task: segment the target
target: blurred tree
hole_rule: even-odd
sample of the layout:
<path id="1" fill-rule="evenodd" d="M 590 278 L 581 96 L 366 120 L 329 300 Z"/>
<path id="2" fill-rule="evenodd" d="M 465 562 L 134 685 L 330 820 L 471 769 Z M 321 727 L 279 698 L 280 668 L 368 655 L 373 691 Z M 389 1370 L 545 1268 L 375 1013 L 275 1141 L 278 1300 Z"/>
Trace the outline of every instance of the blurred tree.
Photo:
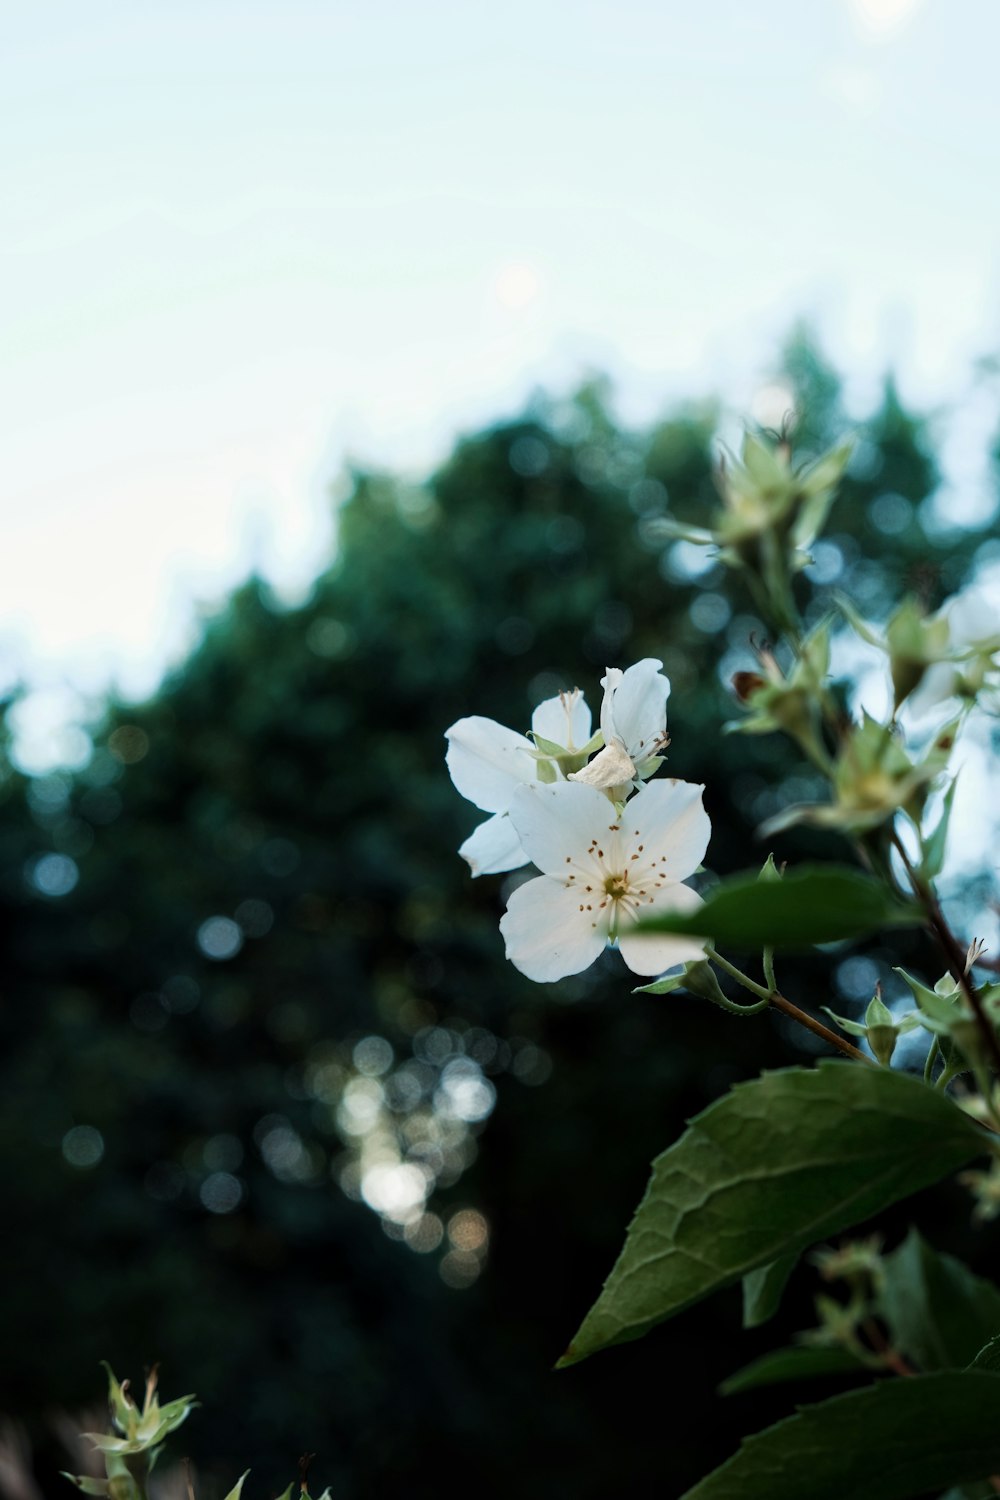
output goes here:
<path id="1" fill-rule="evenodd" d="M 93 1399 L 103 1356 L 123 1375 L 161 1358 L 167 1392 L 196 1389 L 209 1410 L 184 1430 L 196 1462 L 226 1487 L 248 1462 L 258 1494 L 283 1488 L 302 1449 L 319 1450 L 316 1471 L 340 1499 L 473 1485 L 481 1496 L 598 1497 L 642 1481 L 663 1449 L 663 1380 L 668 1385 L 678 1492 L 746 1427 L 746 1409 L 720 1416 L 708 1455 L 691 1440 L 700 1407 L 732 1364 L 736 1313 L 724 1301 L 639 1346 L 556 1378 L 548 1369 L 609 1266 L 644 1176 L 621 1166 L 663 1149 L 683 1119 L 735 1078 L 792 1058 L 798 1042 L 763 1022 L 735 1022 L 683 998 L 636 997 L 616 956 L 548 991 L 532 986 L 502 961 L 499 881 L 471 882 L 454 850 L 480 816 L 459 801 L 444 772 L 442 730 L 469 712 L 525 728 L 532 704 L 563 686 L 582 685 L 596 711 L 604 666 L 659 655 L 673 681 L 671 773 L 706 783 L 718 871 L 762 859 L 752 828 L 773 810 L 774 785 L 796 767 L 789 746 L 718 733 L 732 709 L 726 681 L 763 629 L 708 557 L 658 531 L 665 507 L 697 524 L 712 501 L 713 407 L 681 409 L 646 433 L 622 429 L 599 382 L 564 403 L 539 397 L 521 419 L 463 440 L 426 485 L 358 472 L 340 513 L 337 555 L 305 606 L 286 610 L 252 579 L 206 625 L 200 645 L 146 705 L 111 704 L 86 769 L 31 780 L 6 760 L 0 809 L 0 910 L 8 981 L 0 1061 L 4 1215 L 1 1409 L 31 1416 Z M 982 534 L 966 530 L 940 555 L 924 523 L 937 481 L 927 424 L 905 412 L 888 382 L 802 591 L 840 585 L 876 616 L 907 587 L 935 602 L 970 572 Z M 783 376 L 806 415 L 803 442 L 817 449 L 845 428 L 836 377 L 801 333 L 789 345 Z M 808 997 L 814 970 L 806 959 L 789 968 L 788 986 Z M 783 853 L 807 852 L 817 835 L 799 831 L 783 840 Z M 427 1181 L 430 1213 L 406 1225 Z"/>

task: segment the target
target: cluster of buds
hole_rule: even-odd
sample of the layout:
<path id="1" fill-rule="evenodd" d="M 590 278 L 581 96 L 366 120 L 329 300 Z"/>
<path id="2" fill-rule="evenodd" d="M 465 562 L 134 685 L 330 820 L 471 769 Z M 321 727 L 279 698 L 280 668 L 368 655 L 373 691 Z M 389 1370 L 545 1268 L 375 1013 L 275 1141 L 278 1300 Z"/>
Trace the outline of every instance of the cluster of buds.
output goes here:
<path id="1" fill-rule="evenodd" d="M 969 1189 L 976 1201 L 973 1217 L 976 1222 L 983 1223 L 1000 1217 L 1000 1159 L 994 1157 L 986 1170 L 969 1170 L 959 1174 L 959 1181 Z M 994 1098 L 994 1106 L 1000 1106 L 1000 1098 Z"/>
<path id="2" fill-rule="evenodd" d="M 951 608 L 929 616 L 914 597 L 905 598 L 883 627 L 876 628 L 859 616 L 847 598 L 839 599 L 840 608 L 858 635 L 888 656 L 894 696 L 894 715 L 908 698 L 924 709 L 954 696 L 968 703 L 985 700 L 1000 687 L 1000 620 L 993 616 L 969 620 L 961 602 Z M 919 703 L 913 698 L 919 692 Z"/>
<path id="3" fill-rule="evenodd" d="M 800 1335 L 801 1343 L 815 1347 L 842 1347 L 871 1368 L 880 1369 L 885 1365 L 884 1357 L 873 1353 L 861 1335 L 878 1307 L 878 1299 L 884 1284 L 881 1238 L 876 1235 L 866 1239 L 848 1241 L 837 1247 L 822 1247 L 809 1257 L 825 1283 L 846 1282 L 849 1298 L 845 1303 L 821 1292 L 814 1301 L 818 1325 Z"/>
<path id="4" fill-rule="evenodd" d="M 963 1072 L 980 1073 L 985 1062 L 982 1030 L 963 987 L 950 972 L 945 974 L 931 988 L 900 967 L 894 970 L 911 990 L 917 1008 L 901 1014 L 895 1013 L 882 1001 L 880 984 L 866 1010 L 863 1021 L 854 1021 L 837 1014 L 828 1007 L 822 1007 L 846 1034 L 866 1040 L 879 1064 L 889 1065 L 899 1037 L 919 1027 L 932 1035 L 944 1069 L 937 1082 L 942 1086 Z M 984 1012 L 995 1027 L 1000 1023 L 1000 981 L 978 985 L 977 993 Z M 977 941 L 971 945 L 967 955 L 966 974 L 970 971 L 983 952 L 983 945 Z"/>
<path id="5" fill-rule="evenodd" d="M 860 723 L 847 724 L 829 774 L 834 797 L 830 803 L 797 805 L 787 809 L 765 825 L 761 832 L 772 833 L 800 823 L 835 830 L 852 835 L 864 834 L 888 822 L 897 812 L 904 811 L 918 828 L 931 787 L 947 767 L 958 729 L 957 721 L 948 724 L 938 732 L 920 758 L 911 758 L 892 724 L 884 725 L 865 712 Z"/>
<path id="6" fill-rule="evenodd" d="M 112 1500 L 143 1500 L 148 1477 L 161 1454 L 164 1440 L 184 1422 L 196 1404 L 193 1395 L 185 1396 L 160 1406 L 157 1389 L 157 1367 L 153 1367 L 146 1380 L 143 1404 L 141 1410 L 131 1396 L 128 1380 L 119 1383 L 109 1365 L 105 1365 L 109 1384 L 109 1402 L 112 1431 L 108 1433 L 89 1433 L 83 1434 L 103 1456 L 107 1477 L 65 1475 L 83 1494 L 108 1497 Z M 226 1500 L 239 1500 L 241 1481 Z"/>
<path id="7" fill-rule="evenodd" d="M 787 675 L 782 670 L 773 652 L 766 646 L 757 649 L 760 672 L 741 671 L 733 676 L 733 688 L 739 700 L 748 710 L 748 716 L 726 724 L 726 732 L 760 734 L 783 731 L 796 741 L 810 760 L 825 767 L 826 757 L 820 729 L 820 711 L 830 664 L 830 630 L 828 621 L 824 621 L 803 640 L 801 650 Z"/>
<path id="8" fill-rule="evenodd" d="M 840 444 L 809 465 L 793 466 L 791 446 L 783 439 L 774 445 L 747 431 L 739 459 L 732 457 L 722 465 L 717 480 L 723 504 L 713 528 L 699 528 L 668 520 L 662 523 L 667 533 L 698 545 L 715 546 L 720 563 L 745 573 L 748 585 L 765 617 L 782 629 L 794 623 L 795 613 L 791 595 L 791 577 L 812 561 L 808 549 L 821 531 L 850 455 L 850 444 Z"/>
<path id="9" fill-rule="evenodd" d="M 913 1012 L 897 1018 L 881 998 L 881 987 L 876 985 L 876 992 L 866 1010 L 863 1022 L 857 1022 L 840 1016 L 828 1007 L 822 1007 L 846 1034 L 866 1040 L 877 1061 L 884 1066 L 889 1066 L 899 1037 L 921 1025 L 920 1020 Z"/>
<path id="10" fill-rule="evenodd" d="M 155 1365 L 147 1377 L 141 1411 L 131 1396 L 128 1381 L 118 1381 L 109 1365 L 105 1364 L 109 1385 L 109 1402 L 112 1431 L 108 1433 L 89 1433 L 83 1434 L 104 1457 L 106 1478 L 65 1473 L 65 1477 L 84 1495 L 107 1497 L 111 1500 L 146 1500 L 148 1478 L 162 1453 L 165 1439 L 181 1425 L 198 1403 L 191 1394 L 160 1406 L 157 1392 L 158 1374 Z M 303 1460 L 301 1482 L 297 1485 L 290 1484 L 279 1500 L 292 1500 L 293 1490 L 300 1491 L 302 1500 L 310 1500 L 305 1479 L 307 1461 Z M 224 1499 L 241 1500 L 247 1470 Z M 318 1500 L 331 1500 L 328 1489 Z"/>
<path id="11" fill-rule="evenodd" d="M 921 1026 L 935 1037 L 948 1079 L 964 1071 L 980 1072 L 985 1064 L 983 1033 L 963 988 L 951 973 L 944 974 L 931 989 L 899 967 L 896 971 L 909 987 L 919 1008 L 914 1014 Z M 984 1013 L 995 1027 L 1000 1019 L 1000 983 L 992 982 L 978 986 L 978 997 Z M 982 944 L 973 943 L 967 955 L 966 974 L 970 971 L 982 952 Z"/>

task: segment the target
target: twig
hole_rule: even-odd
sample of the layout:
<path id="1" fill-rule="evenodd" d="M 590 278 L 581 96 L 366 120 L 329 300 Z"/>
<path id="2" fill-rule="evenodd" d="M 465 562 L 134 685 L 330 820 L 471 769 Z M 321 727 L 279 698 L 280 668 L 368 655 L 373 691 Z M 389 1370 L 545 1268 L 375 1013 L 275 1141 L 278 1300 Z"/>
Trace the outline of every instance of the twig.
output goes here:
<path id="1" fill-rule="evenodd" d="M 770 1002 L 774 1007 L 812 1032 L 854 1060 L 877 1066 L 873 1059 L 842 1037 L 795 1005 L 778 992 L 771 992 Z"/>
<path id="2" fill-rule="evenodd" d="M 936 938 L 951 972 L 970 1005 L 989 1053 L 994 1071 L 1000 1076 L 1000 1040 L 986 1013 L 976 987 L 971 980 L 966 968 L 965 955 L 948 924 L 932 886 L 925 882 L 914 869 L 898 833 L 894 831 L 892 837 L 894 846 L 905 869 L 914 893 L 924 908 L 928 926 Z"/>
<path id="3" fill-rule="evenodd" d="M 752 980 L 738 968 L 720 955 L 713 947 L 707 949 L 709 958 L 746 989 L 833 1046 L 845 1055 L 855 1060 L 875 1065 L 874 1060 L 790 1001 L 776 990 L 768 989 Z"/>

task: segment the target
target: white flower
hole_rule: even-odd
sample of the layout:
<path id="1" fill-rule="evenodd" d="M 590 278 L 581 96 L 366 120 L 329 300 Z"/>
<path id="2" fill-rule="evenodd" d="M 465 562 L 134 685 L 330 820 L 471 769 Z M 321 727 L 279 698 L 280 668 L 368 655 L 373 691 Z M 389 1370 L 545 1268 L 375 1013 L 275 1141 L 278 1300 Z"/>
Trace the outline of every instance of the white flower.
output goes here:
<path id="1" fill-rule="evenodd" d="M 626 670 L 608 668 L 601 684 L 605 690 L 601 713 L 601 727 L 605 746 L 585 768 L 567 778 L 602 789 L 610 789 L 615 800 L 623 800 L 632 786 L 652 775 L 662 762 L 659 754 L 666 746 L 666 702 L 670 692 L 670 682 L 661 672 L 662 662 L 647 657 Z"/>
<path id="2" fill-rule="evenodd" d="M 557 771 L 528 738 L 483 716 L 463 717 L 446 731 L 448 746 L 446 761 L 453 781 L 460 794 L 493 816 L 480 824 L 458 851 L 471 867 L 473 876 L 511 871 L 528 862 L 517 834 L 507 814 L 512 799 L 519 786 L 555 776 Z M 539 738 L 572 754 L 581 754 L 591 738 L 591 712 L 578 688 L 539 703 L 532 716 L 532 732 Z"/>
<path id="3" fill-rule="evenodd" d="M 513 798 L 510 815 L 525 853 L 543 873 L 515 889 L 500 925 L 509 959 L 523 973 L 536 981 L 551 981 L 585 970 L 614 939 L 628 967 L 644 976 L 659 974 L 670 966 L 703 956 L 704 941 L 667 934 L 641 934 L 632 930 L 640 917 L 668 911 L 691 912 L 702 904 L 700 896 L 681 883 L 698 868 L 709 842 L 710 824 L 701 801 L 703 786 L 665 779 L 641 788 L 617 816 L 604 793 L 594 787 L 569 782 L 521 787 Z"/>

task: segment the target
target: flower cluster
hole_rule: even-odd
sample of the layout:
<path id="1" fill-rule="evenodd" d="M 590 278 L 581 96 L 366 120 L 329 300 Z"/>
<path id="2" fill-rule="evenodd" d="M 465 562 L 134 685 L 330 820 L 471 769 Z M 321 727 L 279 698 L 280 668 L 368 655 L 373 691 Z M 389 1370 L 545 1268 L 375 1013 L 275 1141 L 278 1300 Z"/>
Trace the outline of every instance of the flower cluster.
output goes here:
<path id="1" fill-rule="evenodd" d="M 461 719 L 446 732 L 448 769 L 460 793 L 491 815 L 460 848 L 475 875 L 513 870 L 531 861 L 541 873 L 515 889 L 500 924 L 509 960 L 530 979 L 550 982 L 585 970 L 609 944 L 616 944 L 630 970 L 646 977 L 704 955 L 700 939 L 639 929 L 640 918 L 669 912 L 687 914 L 701 906 L 701 898 L 684 882 L 697 870 L 707 847 L 711 826 L 702 804 L 703 787 L 673 779 L 646 784 L 664 762 L 668 684 L 659 660 L 647 658 L 624 671 L 610 667 L 602 680 L 604 691 L 599 731 L 591 736 L 591 714 L 579 689 L 541 703 L 534 712 L 530 739 L 482 717 Z"/>

